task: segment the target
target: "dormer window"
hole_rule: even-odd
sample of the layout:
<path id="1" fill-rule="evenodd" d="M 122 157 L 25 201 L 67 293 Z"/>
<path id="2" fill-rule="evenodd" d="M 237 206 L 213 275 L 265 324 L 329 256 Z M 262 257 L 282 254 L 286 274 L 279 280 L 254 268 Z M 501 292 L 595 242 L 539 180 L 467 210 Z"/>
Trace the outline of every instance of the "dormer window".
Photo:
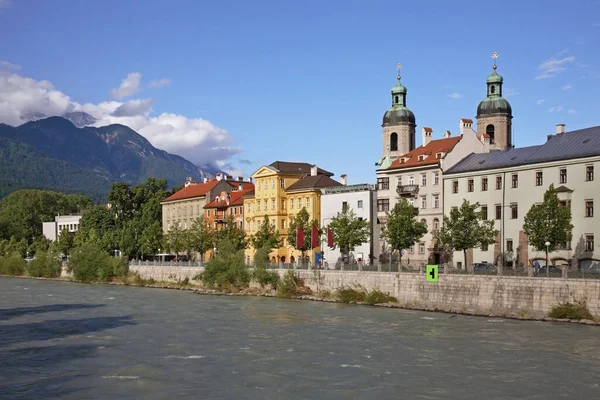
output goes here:
<path id="1" fill-rule="evenodd" d="M 418 157 L 418 161 L 422 161 L 426 159 L 427 155 L 421 154 L 423 155 L 419 155 Z"/>
<path id="2" fill-rule="evenodd" d="M 442 152 L 437 152 L 436 155 L 436 159 L 441 159 L 443 157 L 444 153 Z"/>

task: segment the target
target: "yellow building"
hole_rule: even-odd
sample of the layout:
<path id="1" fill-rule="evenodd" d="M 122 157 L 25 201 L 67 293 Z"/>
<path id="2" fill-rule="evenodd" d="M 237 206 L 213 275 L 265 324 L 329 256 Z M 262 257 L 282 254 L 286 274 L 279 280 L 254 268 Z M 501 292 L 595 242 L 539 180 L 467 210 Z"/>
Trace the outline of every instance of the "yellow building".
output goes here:
<path id="1" fill-rule="evenodd" d="M 247 236 L 252 236 L 257 232 L 267 215 L 271 224 L 276 226 L 283 245 L 270 253 L 271 263 L 294 263 L 299 261 L 302 253 L 288 244 L 287 237 L 290 221 L 304 206 L 309 214 L 311 222 L 314 218 L 319 222 L 321 217 L 320 203 L 321 189 L 326 187 L 341 186 L 339 182 L 332 179 L 333 174 L 308 163 L 277 161 L 269 165 L 260 168 L 251 176 L 254 180 L 255 189 L 244 197 L 244 210 L 245 224 Z M 255 250 L 251 247 L 246 250 L 246 258 L 248 263 L 253 262 Z M 315 260 L 314 254 L 321 251 L 320 247 L 316 247 L 307 255 L 311 263 Z"/>

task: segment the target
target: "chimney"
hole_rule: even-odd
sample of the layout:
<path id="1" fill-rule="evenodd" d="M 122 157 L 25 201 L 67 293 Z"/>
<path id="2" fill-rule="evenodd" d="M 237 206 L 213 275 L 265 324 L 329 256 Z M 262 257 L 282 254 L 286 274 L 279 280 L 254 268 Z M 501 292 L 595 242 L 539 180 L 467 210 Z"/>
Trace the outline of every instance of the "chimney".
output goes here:
<path id="1" fill-rule="evenodd" d="M 217 173 L 216 176 L 217 181 L 221 181 L 223 178 L 223 174 L 221 173 Z"/>
<path id="2" fill-rule="evenodd" d="M 209 178 L 208 177 L 204 177 L 203 181 L 204 183 L 208 183 L 209 182 Z"/>
<path id="3" fill-rule="evenodd" d="M 341 178 L 341 184 L 343 185 L 347 185 L 347 176 L 346 174 L 342 174 L 340 178 Z"/>
<path id="4" fill-rule="evenodd" d="M 243 176 L 238 176 L 238 182 L 243 182 Z"/>
<path id="5" fill-rule="evenodd" d="M 238 191 L 243 191 L 243 182 L 241 181 L 239 181 L 238 186 Z"/>
<path id="6" fill-rule="evenodd" d="M 445 130 L 447 131 L 444 133 L 444 138 L 449 138 L 451 136 L 451 132 L 449 130 Z"/>
<path id="7" fill-rule="evenodd" d="M 425 126 L 422 130 L 422 146 L 424 147 L 431 141 L 432 137 L 432 128 L 426 127 Z"/>
<path id="8" fill-rule="evenodd" d="M 565 124 L 557 124 L 556 127 L 556 133 L 557 135 L 562 134 L 565 132 Z"/>
<path id="9" fill-rule="evenodd" d="M 461 118 L 459 123 L 460 135 L 462 136 L 465 129 L 472 129 L 473 120 L 465 118 Z"/>
<path id="10" fill-rule="evenodd" d="M 311 168 L 311 176 L 316 176 L 317 174 L 317 167 L 316 165 L 312 165 Z"/>
<path id="11" fill-rule="evenodd" d="M 253 179 L 254 178 L 250 177 L 248 179 L 248 183 L 252 183 Z"/>

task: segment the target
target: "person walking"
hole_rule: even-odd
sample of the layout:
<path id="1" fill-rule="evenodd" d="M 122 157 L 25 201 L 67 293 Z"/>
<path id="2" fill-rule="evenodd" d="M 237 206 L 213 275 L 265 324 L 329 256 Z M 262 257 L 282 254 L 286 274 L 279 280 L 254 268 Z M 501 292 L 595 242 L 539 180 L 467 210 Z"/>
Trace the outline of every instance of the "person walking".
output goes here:
<path id="1" fill-rule="evenodd" d="M 538 260 L 534 260 L 533 264 L 534 270 L 534 276 L 539 276 L 540 266 Z"/>

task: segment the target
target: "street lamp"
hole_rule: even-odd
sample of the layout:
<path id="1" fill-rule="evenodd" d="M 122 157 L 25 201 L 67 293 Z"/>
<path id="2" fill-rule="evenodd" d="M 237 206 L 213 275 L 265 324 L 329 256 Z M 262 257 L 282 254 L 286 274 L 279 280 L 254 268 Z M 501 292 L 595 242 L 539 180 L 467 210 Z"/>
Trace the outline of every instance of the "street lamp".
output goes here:
<path id="1" fill-rule="evenodd" d="M 548 249 L 550 245 L 550 242 L 548 241 L 545 242 L 546 252 L 546 267 L 547 277 L 549 277 L 549 266 L 548 253 Z"/>

